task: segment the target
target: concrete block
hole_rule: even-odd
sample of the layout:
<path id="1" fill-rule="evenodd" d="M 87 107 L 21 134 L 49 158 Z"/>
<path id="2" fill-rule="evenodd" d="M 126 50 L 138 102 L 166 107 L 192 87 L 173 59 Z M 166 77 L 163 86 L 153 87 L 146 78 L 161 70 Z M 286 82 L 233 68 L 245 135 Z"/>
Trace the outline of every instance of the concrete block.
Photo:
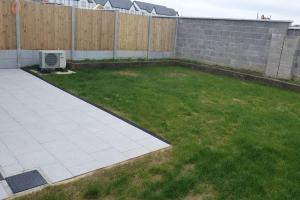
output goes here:
<path id="1" fill-rule="evenodd" d="M 112 59 L 113 57 L 113 51 L 80 51 L 76 50 L 78 51 L 74 51 L 73 58 L 75 60 L 87 60 L 85 59 L 95 60 L 108 59 Z"/>
<path id="2" fill-rule="evenodd" d="M 16 58 L 16 52 L 17 54 L 16 50 L 0 50 L 0 59 L 5 59 Z"/>
<path id="3" fill-rule="evenodd" d="M 300 36 L 300 29 L 289 28 L 288 31 L 287 35 L 290 36 Z"/>
<path id="4" fill-rule="evenodd" d="M 289 65 L 283 66 L 285 65 L 281 65 L 279 68 L 277 76 L 277 78 L 290 80 L 292 77 L 292 69 Z"/>
<path id="5" fill-rule="evenodd" d="M 17 68 L 17 54 L 16 50 L 0 50 L 0 69 L 15 68 Z"/>
<path id="6" fill-rule="evenodd" d="M 116 57 L 119 58 L 123 59 L 130 58 L 136 59 L 137 58 L 147 58 L 147 51 L 128 51 L 118 50 L 116 53 Z"/>
<path id="7" fill-rule="evenodd" d="M 0 69 L 12 69 L 17 68 L 17 64 L 16 59 L 7 59 L 3 60 L 5 59 L 0 59 Z"/>
<path id="8" fill-rule="evenodd" d="M 155 59 L 170 58 L 175 58 L 174 52 L 149 52 L 149 58 L 151 59 Z"/>

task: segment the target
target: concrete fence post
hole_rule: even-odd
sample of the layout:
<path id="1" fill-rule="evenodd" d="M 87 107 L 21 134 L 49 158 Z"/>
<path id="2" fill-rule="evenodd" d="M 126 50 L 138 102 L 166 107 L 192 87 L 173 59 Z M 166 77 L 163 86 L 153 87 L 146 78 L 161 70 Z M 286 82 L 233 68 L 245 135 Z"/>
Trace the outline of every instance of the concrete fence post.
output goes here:
<path id="1" fill-rule="evenodd" d="M 21 42 L 20 25 L 20 4 L 19 0 L 16 0 L 15 2 L 17 10 L 16 8 L 16 53 L 17 63 L 17 67 L 20 68 L 22 66 L 21 61 Z"/>
<path id="2" fill-rule="evenodd" d="M 152 16 L 149 16 L 148 21 L 148 38 L 147 53 L 147 59 L 151 58 L 150 57 L 151 48 L 152 40 Z"/>
<path id="3" fill-rule="evenodd" d="M 177 44 L 178 29 L 179 25 L 179 19 L 177 16 L 176 21 L 175 36 L 174 47 L 173 58 L 176 58 Z"/>
<path id="4" fill-rule="evenodd" d="M 74 7 L 72 5 L 71 10 L 71 60 L 74 60 L 74 56 L 76 41 L 76 14 L 75 16 L 76 12 L 76 11 Z"/>
<path id="5" fill-rule="evenodd" d="M 113 59 L 117 59 L 118 44 L 119 42 L 119 11 L 116 10 L 115 13 L 114 29 L 114 33 L 113 46 Z"/>

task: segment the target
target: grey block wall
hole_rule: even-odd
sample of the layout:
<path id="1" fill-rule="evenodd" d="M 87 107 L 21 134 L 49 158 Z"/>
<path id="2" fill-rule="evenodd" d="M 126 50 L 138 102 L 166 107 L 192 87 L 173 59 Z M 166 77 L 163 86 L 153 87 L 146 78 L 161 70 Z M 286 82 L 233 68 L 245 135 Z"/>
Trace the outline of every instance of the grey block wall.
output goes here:
<path id="1" fill-rule="evenodd" d="M 269 56 L 274 57 L 281 56 L 277 49 L 271 53 L 272 35 L 276 34 L 279 37 L 286 35 L 291 22 L 283 21 L 270 21 L 248 20 L 220 19 L 194 18 L 180 18 L 178 26 L 177 45 L 176 57 L 184 59 L 190 59 L 210 63 L 218 64 L 240 69 L 245 69 L 265 73 L 268 62 Z M 278 41 L 277 40 L 276 46 L 282 48 L 282 42 Z M 275 59 L 273 65 L 279 66 L 279 61 Z"/>
<path id="2" fill-rule="evenodd" d="M 280 60 L 280 64 L 279 66 L 277 78 L 284 79 L 290 79 L 294 77 L 293 72 L 295 71 L 296 59 L 297 57 L 296 52 L 299 46 L 299 37 L 297 36 L 287 36 L 284 41 L 284 43 Z"/>
<path id="3" fill-rule="evenodd" d="M 277 78 L 280 64 L 281 57 L 283 50 L 284 43 L 286 35 L 287 34 L 279 34 L 275 33 L 271 35 L 271 43 L 269 49 L 268 48 L 269 54 L 267 58 L 267 62 L 266 66 L 265 75 L 273 78 Z"/>
<path id="4" fill-rule="evenodd" d="M 288 31 L 287 37 L 291 37 L 296 38 L 294 39 L 298 41 L 298 45 L 296 50 L 295 48 L 294 57 L 294 65 L 292 70 L 293 78 L 298 79 L 300 79 L 300 28 L 290 28 Z"/>

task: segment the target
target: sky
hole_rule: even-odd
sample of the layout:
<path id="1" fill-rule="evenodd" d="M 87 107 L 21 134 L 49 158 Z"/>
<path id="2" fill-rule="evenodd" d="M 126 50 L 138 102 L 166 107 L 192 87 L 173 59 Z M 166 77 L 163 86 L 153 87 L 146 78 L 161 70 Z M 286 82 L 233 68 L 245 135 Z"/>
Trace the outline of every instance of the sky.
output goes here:
<path id="1" fill-rule="evenodd" d="M 178 11 L 181 16 L 196 17 L 204 17 L 225 18 L 229 18 L 256 19 L 258 11 L 261 15 L 270 16 L 275 20 L 290 20 L 294 21 L 294 24 L 300 24 L 300 0 L 235 0 L 162 0 L 143 0 L 147 2 L 164 5 L 173 8 Z"/>

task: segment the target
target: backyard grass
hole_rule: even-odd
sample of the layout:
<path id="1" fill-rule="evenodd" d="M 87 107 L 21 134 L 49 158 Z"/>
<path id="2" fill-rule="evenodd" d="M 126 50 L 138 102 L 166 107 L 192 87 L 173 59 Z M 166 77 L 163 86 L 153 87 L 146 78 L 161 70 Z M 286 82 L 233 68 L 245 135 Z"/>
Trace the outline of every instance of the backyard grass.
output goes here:
<path id="1" fill-rule="evenodd" d="M 46 79 L 86 99 L 104 107 L 130 120 L 170 141 L 173 148 L 167 151 L 153 154 L 111 169 L 100 170 L 96 174 L 62 185 L 49 187 L 39 192 L 19 198 L 25 200 L 38 199 L 42 200 L 81 199 L 147 199 L 151 200 L 170 199 L 202 200 L 207 199 L 251 199 L 255 200 L 266 199 L 274 200 L 295 199 L 300 199 L 300 95 L 296 93 L 253 83 L 245 82 L 231 78 L 212 75 L 184 68 L 168 66 L 154 67 L 114 69 L 86 69 L 76 70 L 77 74 L 69 75 L 43 75 Z"/>

